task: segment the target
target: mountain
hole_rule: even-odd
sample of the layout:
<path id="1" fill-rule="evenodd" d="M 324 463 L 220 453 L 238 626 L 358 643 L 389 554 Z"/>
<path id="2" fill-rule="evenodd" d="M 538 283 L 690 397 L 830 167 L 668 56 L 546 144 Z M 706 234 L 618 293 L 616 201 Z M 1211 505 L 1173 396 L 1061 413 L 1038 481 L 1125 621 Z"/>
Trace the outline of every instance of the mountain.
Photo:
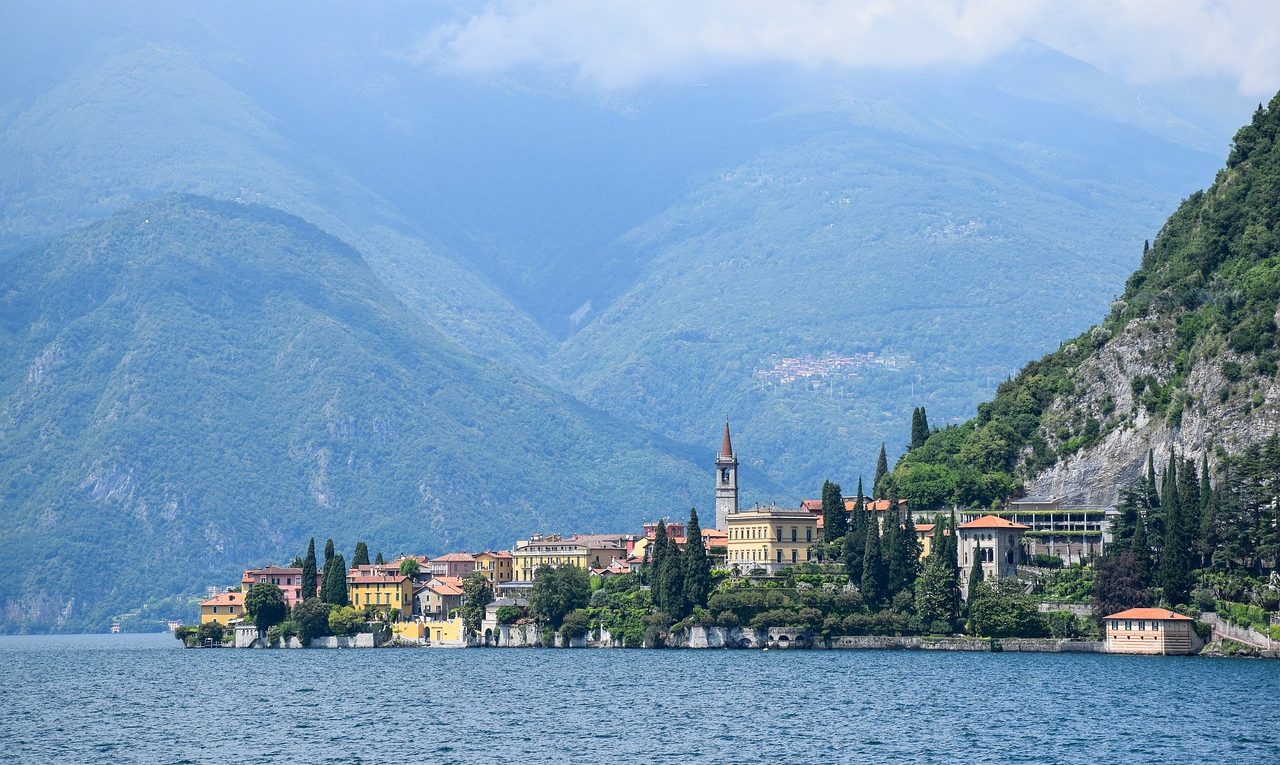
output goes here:
<path id="1" fill-rule="evenodd" d="M 518 371 L 467 353 L 423 323 L 391 294 L 356 250 L 297 218 L 268 208 L 185 196 L 149 202 L 12 259 L 0 275 L 0 353 L 9 361 L 0 372 L 0 470 L 0 529 L 9 550 L 0 565 L 0 623 L 5 630 L 103 628 L 110 616 L 169 593 L 198 592 L 208 583 L 234 581 L 242 567 L 298 555 L 309 535 L 332 536 L 345 548 L 362 539 L 388 553 L 508 545 L 519 530 L 606 530 L 635 527 L 645 518 L 682 513 L 708 493 L 705 456 L 590 409 Z"/>
<path id="2" fill-rule="evenodd" d="M 1260 446 L 1280 430 L 1277 332 L 1280 292 L 1280 94 L 1236 133 L 1226 164 L 1207 189 L 1190 194 L 1164 223 L 1105 319 L 1000 385 L 994 399 L 979 406 L 977 417 L 957 426 L 935 431 L 922 446 L 907 453 L 893 469 L 897 489 L 920 505 L 988 503 L 1015 489 L 1072 502 L 1106 504 L 1116 501 L 1117 491 L 1141 477 L 1151 449 L 1156 464 L 1165 465 L 1171 452 L 1198 460 L 1203 454 L 1213 466 Z"/>

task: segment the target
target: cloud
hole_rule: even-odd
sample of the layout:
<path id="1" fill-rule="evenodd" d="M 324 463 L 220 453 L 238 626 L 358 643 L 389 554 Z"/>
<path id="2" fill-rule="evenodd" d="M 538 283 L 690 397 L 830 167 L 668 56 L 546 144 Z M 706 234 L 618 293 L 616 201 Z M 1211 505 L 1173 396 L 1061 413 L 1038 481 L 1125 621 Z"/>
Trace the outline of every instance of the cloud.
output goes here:
<path id="1" fill-rule="evenodd" d="M 783 64 L 804 67 L 860 67 L 897 68 L 980 63 L 1030 38 L 1136 82 L 1165 82 L 1192 76 L 1229 77 L 1245 95 L 1267 95 L 1280 86 L 1280 4 L 1275 0 L 1208 1 L 1204 0 L 797 0 L 497 0 L 431 30 L 420 46 L 418 60 L 466 72 L 493 73 L 529 68 L 565 70 L 587 84 L 606 89 L 626 88 L 654 80 L 696 77 L 708 71 L 746 65 Z"/>

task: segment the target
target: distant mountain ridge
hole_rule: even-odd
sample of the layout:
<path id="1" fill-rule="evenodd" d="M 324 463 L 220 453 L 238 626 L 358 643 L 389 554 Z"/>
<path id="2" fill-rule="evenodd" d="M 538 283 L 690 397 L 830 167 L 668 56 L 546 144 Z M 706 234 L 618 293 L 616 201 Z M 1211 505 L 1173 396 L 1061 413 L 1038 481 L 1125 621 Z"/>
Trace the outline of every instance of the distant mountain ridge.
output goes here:
<path id="1" fill-rule="evenodd" d="M 0 565 L 0 629 L 103 629 L 107 618 L 159 596 L 234 580 L 242 566 L 289 559 L 308 534 L 331 534 L 346 546 L 364 538 L 389 554 L 510 545 L 513 529 L 608 530 L 686 508 L 704 498 L 707 471 L 689 449 L 596 412 L 516 371 L 473 356 L 417 321 L 413 312 L 398 302 L 353 249 L 293 216 L 261 207 L 183 195 L 135 207 L 10 262 L 0 276 L 0 354 L 14 361 L 0 372 L 0 471 L 6 478 L 0 501 L 0 533 L 12 547 Z"/>

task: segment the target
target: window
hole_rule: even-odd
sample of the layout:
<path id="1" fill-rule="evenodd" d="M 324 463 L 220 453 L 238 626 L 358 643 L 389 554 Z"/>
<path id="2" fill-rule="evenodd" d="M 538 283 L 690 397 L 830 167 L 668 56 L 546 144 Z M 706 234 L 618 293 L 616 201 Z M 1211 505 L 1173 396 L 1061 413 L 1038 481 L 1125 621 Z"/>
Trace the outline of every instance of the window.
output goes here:
<path id="1" fill-rule="evenodd" d="M 796 548 L 792 548 L 791 553 L 791 561 L 794 565 L 797 561 L 798 557 L 798 552 Z"/>
<path id="2" fill-rule="evenodd" d="M 776 552 L 776 559 L 778 563 L 782 563 L 782 549 L 778 548 Z"/>
<path id="3" fill-rule="evenodd" d="M 1141 620 L 1140 619 L 1137 623 L 1137 629 L 1140 631 L 1145 631 L 1145 621 Z"/>
<path id="4" fill-rule="evenodd" d="M 781 542 L 783 541 L 783 529 L 779 526 L 776 531 L 777 531 L 777 537 L 776 541 Z"/>
<path id="5" fill-rule="evenodd" d="M 1151 623 L 1151 628 L 1154 632 L 1159 630 L 1159 622 L 1154 620 Z"/>
<path id="6" fill-rule="evenodd" d="M 1132 630 L 1132 622 L 1126 619 L 1124 628 L 1127 632 L 1128 631 Z"/>
<path id="7" fill-rule="evenodd" d="M 812 534 L 813 530 L 812 527 L 806 527 L 806 542 L 812 542 Z"/>
<path id="8" fill-rule="evenodd" d="M 791 541 L 796 542 L 798 537 L 797 536 L 797 528 L 792 526 L 791 531 Z"/>

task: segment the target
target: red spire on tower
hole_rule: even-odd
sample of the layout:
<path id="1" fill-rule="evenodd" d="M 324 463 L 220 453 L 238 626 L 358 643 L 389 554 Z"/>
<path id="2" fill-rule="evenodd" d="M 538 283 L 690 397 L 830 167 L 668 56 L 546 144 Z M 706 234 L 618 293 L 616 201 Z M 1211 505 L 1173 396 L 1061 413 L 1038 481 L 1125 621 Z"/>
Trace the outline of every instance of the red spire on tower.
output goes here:
<path id="1" fill-rule="evenodd" d="M 732 457 L 733 455 L 728 421 L 726 420 L 724 431 L 721 451 L 719 456 L 724 457 Z"/>

